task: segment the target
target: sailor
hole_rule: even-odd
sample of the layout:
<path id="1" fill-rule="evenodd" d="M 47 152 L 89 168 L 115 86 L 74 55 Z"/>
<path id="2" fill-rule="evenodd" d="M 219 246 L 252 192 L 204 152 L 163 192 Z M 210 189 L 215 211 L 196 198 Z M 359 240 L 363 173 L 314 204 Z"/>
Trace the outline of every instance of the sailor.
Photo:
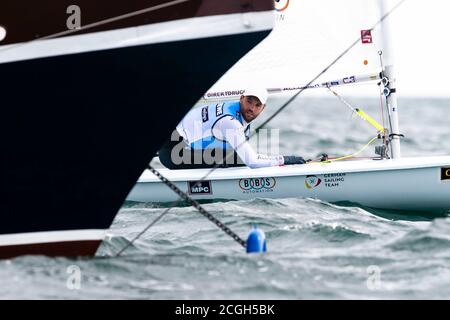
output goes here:
<path id="1" fill-rule="evenodd" d="M 266 155 L 256 153 L 248 142 L 250 130 L 250 123 L 258 117 L 265 109 L 268 96 L 267 89 L 253 87 L 245 90 L 239 100 L 207 105 L 190 111 L 179 124 L 169 140 L 159 151 L 159 157 L 162 164 L 170 169 L 181 169 L 204 168 L 218 166 L 223 167 L 246 166 L 253 168 L 299 164 L 307 162 L 299 156 Z"/>

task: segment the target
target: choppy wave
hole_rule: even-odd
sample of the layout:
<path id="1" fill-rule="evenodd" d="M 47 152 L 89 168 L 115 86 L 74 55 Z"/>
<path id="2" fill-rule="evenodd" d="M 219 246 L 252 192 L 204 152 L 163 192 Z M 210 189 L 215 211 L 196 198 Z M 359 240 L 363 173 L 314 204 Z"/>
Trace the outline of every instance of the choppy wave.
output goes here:
<path id="1" fill-rule="evenodd" d="M 181 203 L 134 243 L 119 257 L 114 256 L 165 209 L 165 205 L 125 203 L 95 259 L 74 259 L 35 257 L 20 257 L 15 259 L 0 261 L 0 298 L 105 299 L 308 299 L 422 298 L 450 298 L 450 219 L 446 217 L 403 216 L 397 212 L 377 212 L 358 207 L 353 204 L 338 205 L 310 199 L 255 199 L 248 201 L 222 201 L 203 204 L 208 210 L 244 239 L 254 224 L 266 232 L 268 253 L 264 255 L 247 255 L 242 247 L 192 208 Z M 346 111 L 323 117 L 333 108 L 343 108 L 327 100 L 309 109 L 307 104 L 294 106 L 272 124 L 273 128 L 283 125 L 281 151 L 311 156 L 323 152 L 340 154 L 351 151 L 371 136 L 370 129 L 354 122 Z M 448 101 L 412 100 L 403 103 L 401 128 L 407 137 L 403 151 L 404 155 L 450 154 L 446 118 Z M 72 288 L 69 282 L 75 266 L 81 273 L 80 288 Z M 374 114 L 378 106 L 374 102 L 365 108 L 366 112 Z M 417 111 L 423 109 L 426 104 L 428 110 L 417 119 Z"/>

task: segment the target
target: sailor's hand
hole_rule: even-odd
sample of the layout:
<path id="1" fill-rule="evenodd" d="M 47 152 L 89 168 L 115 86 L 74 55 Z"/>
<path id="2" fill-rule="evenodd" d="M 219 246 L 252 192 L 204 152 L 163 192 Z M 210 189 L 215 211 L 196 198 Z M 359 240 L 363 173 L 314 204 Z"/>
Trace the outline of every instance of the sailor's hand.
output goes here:
<path id="1" fill-rule="evenodd" d="M 283 156 L 284 160 L 284 165 L 304 164 L 307 162 L 304 159 L 304 158 L 297 156 Z"/>

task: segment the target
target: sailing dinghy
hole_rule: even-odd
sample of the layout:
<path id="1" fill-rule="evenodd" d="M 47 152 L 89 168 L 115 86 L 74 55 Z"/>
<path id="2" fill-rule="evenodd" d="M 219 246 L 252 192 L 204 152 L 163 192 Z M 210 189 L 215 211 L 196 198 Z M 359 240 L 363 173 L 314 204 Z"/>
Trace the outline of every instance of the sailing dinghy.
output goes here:
<path id="1" fill-rule="evenodd" d="M 273 94 L 284 92 L 323 91 L 329 95 L 329 91 L 375 128 L 381 145 L 376 148 L 376 157 L 362 160 L 350 157 L 328 161 L 313 161 L 304 165 L 300 165 L 253 169 L 245 167 L 231 168 L 184 170 L 160 169 L 160 173 L 193 198 L 198 200 L 229 199 L 278 198 L 295 197 L 318 199 L 333 203 L 348 202 L 371 208 L 393 210 L 424 211 L 446 211 L 450 209 L 450 156 L 401 158 L 400 142 L 402 135 L 399 127 L 397 97 L 392 51 L 390 47 L 388 21 L 404 1 L 352 0 L 341 2 L 330 0 L 298 1 L 277 1 L 277 23 L 272 35 L 245 57 L 204 96 L 204 101 L 222 100 L 238 98 L 250 78 L 265 86 Z M 354 108 L 334 91 L 344 87 L 358 89 L 358 83 L 370 83 L 381 93 L 386 111 L 381 125 L 361 109 Z M 127 198 L 132 201 L 155 202 L 165 202 L 177 200 L 178 196 L 149 171 L 145 171 Z M 282 78 L 274 77 L 274 70 L 278 70 L 277 74 L 283 74 Z"/>
<path id="2" fill-rule="evenodd" d="M 214 170 L 205 180 L 201 181 L 212 169 L 180 170 L 159 169 L 160 173 L 193 198 L 199 200 L 227 199 L 246 200 L 257 198 L 278 198 L 295 197 L 320 199 L 329 202 L 351 202 L 372 208 L 395 210 L 437 211 L 450 209 L 450 156 L 415 158 L 406 158 L 383 160 L 367 160 L 345 161 L 253 169 L 245 168 L 230 168 Z M 128 197 L 128 200 L 147 202 L 170 202 L 178 200 L 178 196 L 149 171 L 145 171 Z"/>

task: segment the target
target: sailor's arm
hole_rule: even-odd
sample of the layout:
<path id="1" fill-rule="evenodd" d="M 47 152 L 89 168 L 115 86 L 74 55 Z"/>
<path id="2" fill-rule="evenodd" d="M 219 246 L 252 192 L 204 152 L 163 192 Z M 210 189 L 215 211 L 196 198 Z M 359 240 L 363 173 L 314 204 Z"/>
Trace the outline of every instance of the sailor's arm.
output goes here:
<path id="1" fill-rule="evenodd" d="M 225 117 L 218 121 L 218 122 L 215 126 L 215 132 L 220 133 L 231 146 L 246 165 L 251 168 L 256 168 L 283 165 L 284 163 L 284 157 L 280 155 L 276 156 L 272 156 L 260 154 L 257 154 L 246 139 L 243 128 L 239 121 L 230 117 Z"/>

